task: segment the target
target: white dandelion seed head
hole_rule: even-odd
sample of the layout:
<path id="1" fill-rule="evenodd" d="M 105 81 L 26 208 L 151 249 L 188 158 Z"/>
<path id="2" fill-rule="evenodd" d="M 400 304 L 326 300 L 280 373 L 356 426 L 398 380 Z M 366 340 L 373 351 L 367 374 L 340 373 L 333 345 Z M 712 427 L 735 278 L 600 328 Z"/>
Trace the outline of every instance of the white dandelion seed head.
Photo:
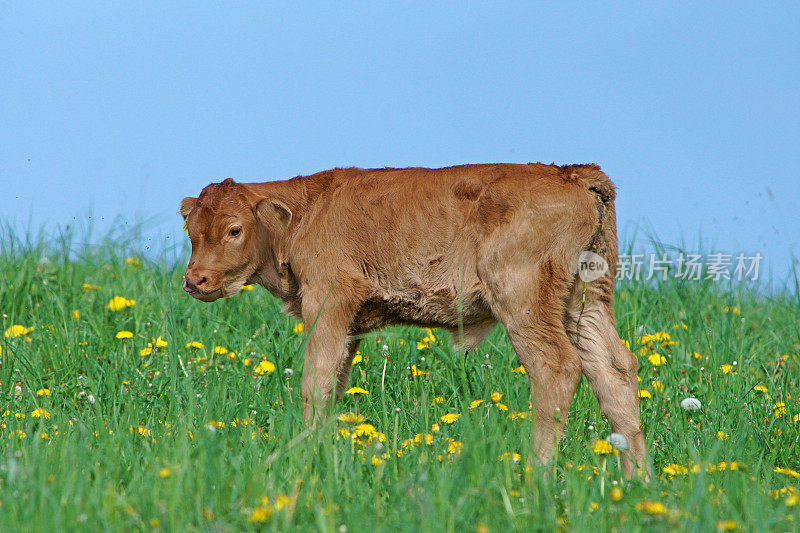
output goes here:
<path id="1" fill-rule="evenodd" d="M 611 433 L 605 440 L 615 448 L 621 451 L 628 449 L 628 444 L 627 439 L 624 435 L 617 433 Z"/>
<path id="2" fill-rule="evenodd" d="M 284 370 L 284 374 L 287 376 L 292 376 L 293 374 L 293 369 L 291 368 L 285 368 Z"/>
<path id="3" fill-rule="evenodd" d="M 699 400 L 693 397 L 688 397 L 681 401 L 681 406 L 684 410 L 689 411 L 693 411 L 701 409 L 702 405 Z"/>
<path id="4" fill-rule="evenodd" d="M 87 394 L 87 399 L 91 405 L 96 403 L 96 399 L 94 395 L 93 394 L 89 394 L 88 396 Z"/>

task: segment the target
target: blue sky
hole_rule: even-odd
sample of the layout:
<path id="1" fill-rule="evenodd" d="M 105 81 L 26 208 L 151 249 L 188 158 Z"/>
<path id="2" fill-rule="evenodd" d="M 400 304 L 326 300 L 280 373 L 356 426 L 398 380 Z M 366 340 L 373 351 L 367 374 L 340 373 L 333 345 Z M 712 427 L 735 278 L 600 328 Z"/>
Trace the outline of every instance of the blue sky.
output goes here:
<path id="1" fill-rule="evenodd" d="M 230 176 L 247 182 L 283 179 L 336 166 L 439 166 L 475 162 L 597 162 L 619 186 L 618 217 L 623 234 L 655 232 L 664 242 L 696 248 L 701 235 L 708 248 L 729 252 L 761 252 L 777 277 L 785 276 L 798 249 L 800 186 L 800 4 L 704 3 L 455 3 L 388 4 L 375 1 L 273 4 L 150 3 L 44 4 L 25 2 L 0 6 L 0 182 L 0 219 L 22 227 L 86 222 L 89 211 L 102 231 L 120 213 L 129 223 L 148 218 L 147 232 L 156 242 L 166 235 L 180 236 L 179 201 L 211 182 Z"/>

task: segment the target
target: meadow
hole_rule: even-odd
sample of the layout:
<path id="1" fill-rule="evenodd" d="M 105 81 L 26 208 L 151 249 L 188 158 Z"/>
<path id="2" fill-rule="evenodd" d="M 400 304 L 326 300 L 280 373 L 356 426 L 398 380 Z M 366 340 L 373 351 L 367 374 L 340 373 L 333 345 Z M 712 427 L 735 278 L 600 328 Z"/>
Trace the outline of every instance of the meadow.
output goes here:
<path id="1" fill-rule="evenodd" d="M 304 341 L 309 327 L 281 314 L 278 302 L 258 286 L 229 299 L 205 305 L 186 296 L 179 285 L 185 265 L 146 261 L 134 247 L 111 242 L 91 248 L 77 247 L 73 238 L 16 237 L 9 231 L 3 235 L 0 256 L 0 531 L 194 531 L 476 531 L 797 530 L 800 517 L 800 303 L 796 289 L 771 295 L 706 281 L 624 282 L 618 287 L 615 306 L 620 334 L 639 356 L 642 418 L 650 455 L 651 482 L 624 479 L 615 449 L 602 444 L 611 431 L 583 378 L 566 421 L 566 435 L 554 465 L 530 464 L 530 386 L 501 326 L 464 361 L 444 332 L 395 326 L 365 336 L 351 376 L 351 387 L 326 425 L 310 433 L 302 423 L 300 393 Z M 680 406 L 685 398 L 697 398 L 701 408 L 687 411 Z"/>

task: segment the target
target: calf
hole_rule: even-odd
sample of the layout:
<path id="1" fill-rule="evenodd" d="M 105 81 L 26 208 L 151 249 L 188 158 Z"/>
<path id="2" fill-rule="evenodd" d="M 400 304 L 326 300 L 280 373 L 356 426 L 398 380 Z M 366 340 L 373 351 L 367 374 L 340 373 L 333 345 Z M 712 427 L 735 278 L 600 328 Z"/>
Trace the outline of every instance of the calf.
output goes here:
<path id="1" fill-rule="evenodd" d="M 306 350 L 302 382 L 303 414 L 307 422 L 317 421 L 335 393 L 340 396 L 346 387 L 360 335 L 387 324 L 407 324 L 448 329 L 459 349 L 467 350 L 479 344 L 498 322 L 503 323 L 516 353 L 530 378 L 535 418 L 534 453 L 547 462 L 563 433 L 563 424 L 582 371 L 587 378 L 614 432 L 626 436 L 634 459 L 642 466 L 645 448 L 640 425 L 636 358 L 618 337 L 611 304 L 618 258 L 614 202 L 615 186 L 596 165 L 488 164 L 432 169 L 336 169 L 283 181 L 238 184 L 231 179 L 205 187 L 198 198 L 184 198 L 180 207 L 193 248 L 182 286 L 192 297 L 208 302 L 235 294 L 245 284 L 258 283 L 283 302 L 285 311 L 313 327 Z M 608 268 L 585 283 L 578 274 L 579 257 L 589 250 L 597 254 Z M 630 475 L 633 465 L 626 457 L 624 470 Z"/>

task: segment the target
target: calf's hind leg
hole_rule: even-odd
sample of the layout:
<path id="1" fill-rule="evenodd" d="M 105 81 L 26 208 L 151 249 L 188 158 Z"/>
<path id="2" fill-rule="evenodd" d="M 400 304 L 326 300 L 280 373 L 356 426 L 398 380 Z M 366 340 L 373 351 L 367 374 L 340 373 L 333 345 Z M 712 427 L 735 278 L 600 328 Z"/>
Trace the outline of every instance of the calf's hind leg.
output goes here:
<path id="1" fill-rule="evenodd" d="M 563 427 L 581 372 L 580 358 L 567 336 L 563 321 L 564 304 L 568 291 L 566 276 L 549 260 L 540 265 L 518 265 L 492 271 L 481 277 L 490 293 L 490 304 L 495 315 L 505 326 L 514 350 L 529 376 L 531 384 L 531 395 L 534 408 L 534 453 L 544 463 L 552 459 L 554 449 L 563 436 Z"/>
<path id="2" fill-rule="evenodd" d="M 646 468 L 644 461 L 645 449 L 644 436 L 641 428 L 637 376 L 638 362 L 634 354 L 626 347 L 617 334 L 612 313 L 608 303 L 594 299 L 591 290 L 587 295 L 587 301 L 581 314 L 581 295 L 573 296 L 566 322 L 567 330 L 580 356 L 583 372 L 590 384 L 602 411 L 609 421 L 613 432 L 621 434 L 627 439 L 630 453 L 623 453 L 623 467 L 627 477 L 631 477 L 634 466 L 630 458 L 631 453 L 639 467 Z"/>

